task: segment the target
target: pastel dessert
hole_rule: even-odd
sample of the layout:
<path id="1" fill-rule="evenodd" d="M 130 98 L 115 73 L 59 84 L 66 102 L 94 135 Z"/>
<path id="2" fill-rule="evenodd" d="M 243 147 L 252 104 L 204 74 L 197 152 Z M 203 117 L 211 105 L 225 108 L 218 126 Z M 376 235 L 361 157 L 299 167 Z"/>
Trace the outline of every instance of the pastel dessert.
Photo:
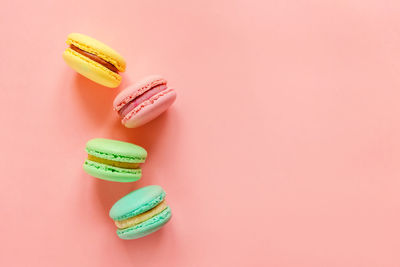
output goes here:
<path id="1" fill-rule="evenodd" d="M 73 69 L 87 78 L 99 84 L 112 88 L 119 86 L 122 78 L 119 74 L 119 72 L 124 72 L 126 67 L 125 61 L 121 55 L 111 48 L 103 43 L 95 39 L 85 35 L 77 33 L 72 33 L 68 35 L 66 43 L 70 46 L 63 52 L 63 57 L 66 63 Z"/>
<path id="2" fill-rule="evenodd" d="M 95 177 L 105 180 L 120 182 L 131 182 L 139 180 L 141 177 L 142 172 L 140 166 L 141 163 L 145 162 L 147 155 L 147 153 L 145 149 L 139 146 L 129 143 L 115 140 L 99 138 L 95 138 L 87 142 L 86 149 L 88 156 L 83 165 L 85 172 Z"/>
<path id="3" fill-rule="evenodd" d="M 171 211 L 165 200 L 166 193 L 159 185 L 150 185 L 131 192 L 116 202 L 110 210 L 109 215 L 114 221 L 117 228 L 117 235 L 122 239 L 136 239 L 150 234 L 158 230 L 170 220 L 171 216 Z"/>
<path id="4" fill-rule="evenodd" d="M 176 93 L 174 89 L 168 88 L 166 80 L 160 76 L 155 75 L 147 77 L 133 86 L 130 86 L 118 94 L 114 101 L 114 110 L 117 111 L 121 119 L 123 125 L 128 128 L 136 128 L 152 120 L 168 109 L 168 107 L 176 100 Z"/>

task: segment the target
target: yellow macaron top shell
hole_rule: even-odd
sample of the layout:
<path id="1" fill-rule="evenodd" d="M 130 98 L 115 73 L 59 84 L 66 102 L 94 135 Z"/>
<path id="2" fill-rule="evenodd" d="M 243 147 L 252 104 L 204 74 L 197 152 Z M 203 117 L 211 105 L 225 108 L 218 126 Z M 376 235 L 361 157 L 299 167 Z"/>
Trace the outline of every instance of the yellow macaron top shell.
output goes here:
<path id="1" fill-rule="evenodd" d="M 105 44 L 95 39 L 85 35 L 78 33 L 72 33 L 68 35 L 66 43 L 69 45 L 73 45 L 89 53 L 94 54 L 106 61 L 114 65 L 120 72 L 124 72 L 126 68 L 126 63 L 122 56 L 117 52 Z"/>

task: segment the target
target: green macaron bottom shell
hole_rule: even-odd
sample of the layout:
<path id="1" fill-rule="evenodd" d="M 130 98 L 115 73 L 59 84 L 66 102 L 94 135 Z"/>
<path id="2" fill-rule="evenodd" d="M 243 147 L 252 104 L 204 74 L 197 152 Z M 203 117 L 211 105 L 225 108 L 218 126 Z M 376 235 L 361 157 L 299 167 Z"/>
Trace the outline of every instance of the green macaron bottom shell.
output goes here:
<path id="1" fill-rule="evenodd" d="M 141 177 L 141 169 L 128 169 L 116 167 L 100 163 L 86 159 L 83 165 L 83 170 L 90 175 L 100 179 L 111 181 L 120 182 L 133 182 L 139 180 Z"/>
<path id="2" fill-rule="evenodd" d="M 169 207 L 165 208 L 162 212 L 143 222 L 132 227 L 124 229 L 119 229 L 117 230 L 117 234 L 121 239 L 128 240 L 135 239 L 146 236 L 158 230 L 163 226 L 170 220 L 171 216 L 171 211 Z"/>

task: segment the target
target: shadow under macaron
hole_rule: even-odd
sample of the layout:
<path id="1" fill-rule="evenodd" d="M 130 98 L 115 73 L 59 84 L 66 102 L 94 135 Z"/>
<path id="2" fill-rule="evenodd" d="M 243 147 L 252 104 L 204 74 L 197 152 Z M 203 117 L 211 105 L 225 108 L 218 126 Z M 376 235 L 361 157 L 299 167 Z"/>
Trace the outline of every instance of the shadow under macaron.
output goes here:
<path id="1" fill-rule="evenodd" d="M 113 182 L 100 179 L 93 177 L 89 177 L 93 179 L 92 183 L 95 188 L 95 191 L 99 202 L 100 202 L 106 216 L 108 216 L 109 211 L 114 204 L 118 200 L 130 192 L 136 189 L 135 182 L 125 183 L 117 182 Z M 112 223 L 112 219 L 110 217 L 110 223 Z"/>
<path id="2" fill-rule="evenodd" d="M 74 83 L 74 87 L 76 94 L 76 100 L 81 103 L 85 110 L 87 115 L 96 123 L 100 123 L 104 121 L 104 118 L 111 116 L 115 112 L 113 109 L 113 101 L 117 94 L 129 83 L 129 79 L 126 77 L 124 77 L 120 86 L 116 88 L 109 88 L 98 84 L 75 72 Z"/>
<path id="3" fill-rule="evenodd" d="M 138 145 L 142 147 L 147 151 L 148 155 L 146 162 L 142 165 L 146 165 L 149 158 L 151 161 L 151 156 L 158 143 L 163 137 L 163 133 L 168 124 L 172 123 L 173 118 L 170 118 L 166 112 L 154 120 L 140 127 L 132 129 L 131 128 L 127 128 L 122 124 L 120 119 L 117 113 L 113 110 L 115 119 L 113 123 L 112 122 L 103 134 L 108 138 L 118 140 L 131 143 Z"/>

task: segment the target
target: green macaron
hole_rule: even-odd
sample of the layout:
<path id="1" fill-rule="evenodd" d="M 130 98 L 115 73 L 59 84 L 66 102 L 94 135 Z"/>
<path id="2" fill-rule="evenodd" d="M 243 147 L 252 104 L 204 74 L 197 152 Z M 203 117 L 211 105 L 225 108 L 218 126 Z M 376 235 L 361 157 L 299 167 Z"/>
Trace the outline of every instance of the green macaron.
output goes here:
<path id="1" fill-rule="evenodd" d="M 165 191 L 159 185 L 150 185 L 131 192 L 116 202 L 110 210 L 109 215 L 115 222 L 115 225 L 118 227 L 117 234 L 121 239 L 136 239 L 145 236 L 158 230 L 170 220 L 171 216 L 171 210 L 164 200 L 166 195 Z"/>
<path id="2" fill-rule="evenodd" d="M 144 162 L 147 156 L 146 150 L 139 146 L 129 143 L 115 140 L 99 138 L 95 138 L 87 142 L 86 149 L 88 156 L 84 163 L 83 168 L 87 173 L 95 177 L 106 180 L 120 182 L 131 182 L 139 180 L 141 177 L 140 163 Z"/>

